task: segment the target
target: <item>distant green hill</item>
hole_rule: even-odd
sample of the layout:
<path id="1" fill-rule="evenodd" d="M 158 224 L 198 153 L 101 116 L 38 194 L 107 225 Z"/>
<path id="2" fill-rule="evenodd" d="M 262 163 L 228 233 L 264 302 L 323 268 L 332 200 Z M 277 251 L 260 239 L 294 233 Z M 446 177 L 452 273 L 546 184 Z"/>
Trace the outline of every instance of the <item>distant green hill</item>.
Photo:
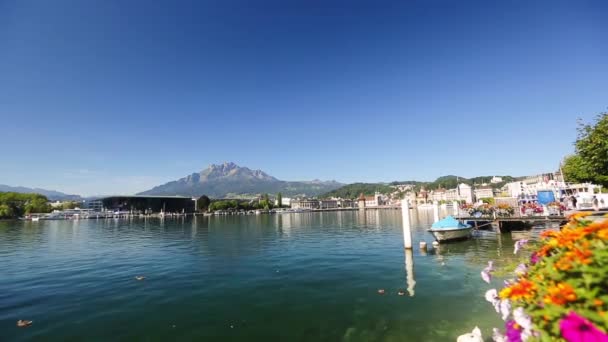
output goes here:
<path id="1" fill-rule="evenodd" d="M 390 186 L 386 184 L 378 183 L 355 183 L 346 185 L 339 188 L 326 193 L 320 196 L 322 198 L 334 197 L 349 198 L 353 199 L 358 197 L 362 193 L 367 196 L 373 195 L 376 191 L 385 194 L 391 193 L 394 189 Z"/>

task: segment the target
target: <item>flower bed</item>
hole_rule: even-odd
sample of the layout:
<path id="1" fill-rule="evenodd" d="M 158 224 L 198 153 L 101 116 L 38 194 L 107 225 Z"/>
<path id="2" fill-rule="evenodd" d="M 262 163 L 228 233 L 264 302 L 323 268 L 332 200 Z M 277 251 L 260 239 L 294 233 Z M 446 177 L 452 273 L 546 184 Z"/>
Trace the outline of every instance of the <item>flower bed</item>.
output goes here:
<path id="1" fill-rule="evenodd" d="M 495 211 L 498 217 L 508 217 L 512 216 L 515 212 L 515 209 L 509 205 L 505 203 L 501 203 L 496 206 Z"/>
<path id="2" fill-rule="evenodd" d="M 486 292 L 486 299 L 491 302 L 505 321 L 505 335 L 495 328 L 494 341 L 524 341 L 528 340 L 547 341 L 593 341 L 608 342 L 608 308 L 608 219 L 596 222 L 585 219 L 586 214 L 576 214 L 561 231 L 547 231 L 542 234 L 542 242 L 532 254 L 528 263 L 519 265 L 515 271 L 516 278 L 505 282 L 505 287 L 501 290 L 491 289 Z M 493 269 L 492 262 L 482 272 L 482 278 L 489 283 Z M 515 246 L 515 254 L 526 245 L 528 240 L 519 240 Z"/>
<path id="3" fill-rule="evenodd" d="M 464 204 L 460 206 L 460 209 L 465 212 L 471 217 L 492 217 L 495 212 L 498 217 L 509 217 L 513 215 L 515 211 L 515 209 L 509 205 L 504 203 L 493 206 L 487 203 L 472 205 L 474 204 Z"/>

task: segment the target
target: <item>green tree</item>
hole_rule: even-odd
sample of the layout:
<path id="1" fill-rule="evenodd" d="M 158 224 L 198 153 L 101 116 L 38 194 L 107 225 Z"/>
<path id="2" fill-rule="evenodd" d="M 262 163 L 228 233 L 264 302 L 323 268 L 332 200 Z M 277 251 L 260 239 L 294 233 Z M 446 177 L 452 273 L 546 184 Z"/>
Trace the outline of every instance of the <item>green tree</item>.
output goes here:
<path id="1" fill-rule="evenodd" d="M 575 145 L 576 152 L 580 159 L 583 170 L 587 170 L 592 181 L 596 183 L 608 186 L 608 113 L 601 113 L 596 118 L 595 122 L 590 124 L 579 123 L 578 132 L 578 136 Z"/>
<path id="2" fill-rule="evenodd" d="M 282 206 L 282 194 L 280 191 L 277 195 L 277 205 L 280 209 Z"/>
<path id="3" fill-rule="evenodd" d="M 62 208 L 63 210 L 74 209 L 80 207 L 80 203 L 78 202 L 73 201 L 69 201 L 67 202 L 63 202 L 62 204 Z"/>
<path id="4" fill-rule="evenodd" d="M 11 218 L 15 217 L 15 215 L 12 207 L 11 207 L 6 204 L 0 204 L 0 218 Z"/>
<path id="5" fill-rule="evenodd" d="M 583 161 L 580 155 L 571 155 L 566 157 L 562 163 L 561 169 L 563 173 L 564 178 L 566 182 L 582 182 L 593 181 L 593 178 L 587 169 L 587 165 Z"/>
<path id="6" fill-rule="evenodd" d="M 197 206 L 198 206 L 197 210 L 200 211 L 204 211 L 208 210 L 211 203 L 211 201 L 209 197 L 205 195 L 202 195 L 197 201 Z"/>

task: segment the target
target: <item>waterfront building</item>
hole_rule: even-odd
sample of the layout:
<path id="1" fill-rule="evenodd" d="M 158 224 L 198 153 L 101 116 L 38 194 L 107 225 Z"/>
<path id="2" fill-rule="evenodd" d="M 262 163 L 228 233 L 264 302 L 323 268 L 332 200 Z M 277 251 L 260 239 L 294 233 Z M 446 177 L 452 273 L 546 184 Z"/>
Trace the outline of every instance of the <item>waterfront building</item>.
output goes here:
<path id="1" fill-rule="evenodd" d="M 374 192 L 376 193 L 372 196 L 365 196 L 361 194 L 358 199 L 358 204 L 359 208 L 371 208 L 378 207 L 384 205 L 388 202 L 387 199 L 378 192 Z"/>
<path id="2" fill-rule="evenodd" d="M 338 201 L 335 199 L 324 199 L 319 201 L 319 208 L 322 209 L 333 209 L 338 208 Z"/>
<path id="3" fill-rule="evenodd" d="M 429 202 L 429 192 L 422 186 L 420 192 L 419 192 L 415 194 L 415 198 L 414 201 L 418 204 L 425 204 Z"/>
<path id="4" fill-rule="evenodd" d="M 282 197 L 282 206 L 290 206 L 291 204 L 291 198 L 283 197 Z M 274 203 L 276 207 L 277 205 L 278 207 L 278 199 L 275 199 Z"/>
<path id="5" fill-rule="evenodd" d="M 356 201 L 349 199 L 344 199 L 338 198 L 337 200 L 337 204 L 339 208 L 355 208 L 357 204 Z"/>
<path id="6" fill-rule="evenodd" d="M 161 212 L 172 213 L 190 213 L 194 212 L 195 201 L 193 201 L 191 197 L 175 196 L 110 196 L 96 200 L 102 203 L 103 209 L 107 210 L 116 211 L 138 212 L 145 213 L 156 213 Z M 93 209 L 90 205 L 89 209 Z"/>
<path id="7" fill-rule="evenodd" d="M 319 209 L 320 205 L 319 200 L 313 199 L 295 199 L 290 201 L 290 207 L 293 209 Z"/>
<path id="8" fill-rule="evenodd" d="M 450 202 L 455 200 L 460 201 L 464 201 L 467 203 L 473 203 L 473 192 L 472 187 L 464 183 L 459 183 L 456 188 L 451 189 L 447 190 L 442 188 L 435 190 L 430 193 L 430 197 L 431 201 L 443 201 Z"/>
<path id="9" fill-rule="evenodd" d="M 494 191 L 492 187 L 490 186 L 479 186 L 481 187 L 476 187 L 474 190 L 475 199 L 480 200 L 478 199 L 487 198 L 493 198 L 494 196 Z"/>
<path id="10" fill-rule="evenodd" d="M 473 191 L 472 187 L 464 183 L 462 183 L 458 185 L 458 197 L 455 199 L 460 201 L 464 201 L 467 203 L 473 203 Z"/>
<path id="11" fill-rule="evenodd" d="M 439 188 L 439 189 L 431 191 L 430 198 L 433 201 L 445 201 L 446 199 L 446 190 L 442 188 Z"/>
<path id="12" fill-rule="evenodd" d="M 103 211 L 103 201 L 99 199 L 95 199 L 93 200 L 89 200 L 85 202 L 85 208 L 89 209 L 93 211 L 99 212 Z"/>

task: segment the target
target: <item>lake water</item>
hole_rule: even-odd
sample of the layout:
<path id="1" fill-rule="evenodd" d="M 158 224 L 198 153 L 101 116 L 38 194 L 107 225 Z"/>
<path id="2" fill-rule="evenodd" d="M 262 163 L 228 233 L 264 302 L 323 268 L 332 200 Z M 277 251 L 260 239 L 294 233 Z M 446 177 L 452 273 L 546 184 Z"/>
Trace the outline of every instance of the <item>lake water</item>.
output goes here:
<path id="1" fill-rule="evenodd" d="M 426 240 L 430 244 L 432 237 L 426 230 L 431 224 L 431 211 L 411 212 L 415 225 L 413 259 L 414 295 L 397 296 L 397 290 L 408 289 L 400 210 L 363 211 L 163 219 L 121 219 L 25 222 L 11 221 L 0 222 L 0 341 L 38 340 L 51 341 L 158 341 L 162 340 L 253 341 L 455 341 L 457 336 L 478 325 L 488 337 L 492 327 L 503 323 L 482 295 L 491 287 L 481 281 L 479 274 L 487 261 L 513 258 L 511 236 L 485 232 L 471 240 L 444 245 L 424 255 L 417 247 L 419 241 Z M 17 319 L 34 320 L 32 327 L 16 328 Z M 135 275 L 145 275 L 145 281 L 134 280 Z M 381 287 L 387 291 L 383 296 L 376 293 Z"/>

